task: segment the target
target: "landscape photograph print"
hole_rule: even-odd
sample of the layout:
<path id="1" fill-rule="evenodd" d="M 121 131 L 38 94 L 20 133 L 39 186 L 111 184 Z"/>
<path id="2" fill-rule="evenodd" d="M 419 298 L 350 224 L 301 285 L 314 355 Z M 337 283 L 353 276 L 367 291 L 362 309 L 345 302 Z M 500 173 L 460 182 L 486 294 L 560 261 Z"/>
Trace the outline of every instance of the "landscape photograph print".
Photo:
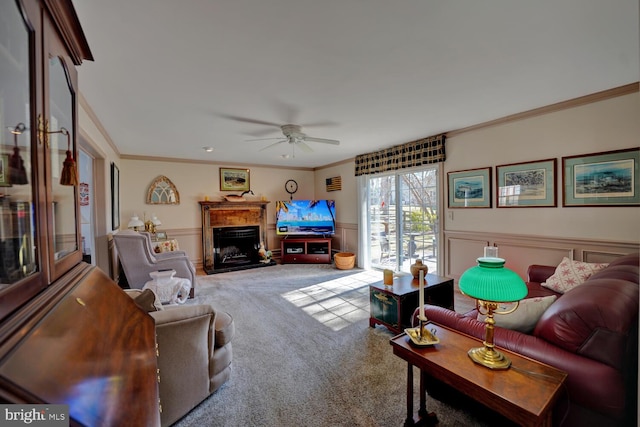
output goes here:
<path id="1" fill-rule="evenodd" d="M 640 153 L 640 148 L 635 149 L 614 151 L 587 155 L 563 157 L 564 188 L 564 206 L 640 206 L 640 184 L 638 180 Z"/>
<path id="2" fill-rule="evenodd" d="M 491 168 L 486 167 L 472 170 L 448 172 L 448 196 L 450 208 L 491 208 Z"/>
<path id="3" fill-rule="evenodd" d="M 496 166 L 497 207 L 552 207 L 557 205 L 555 188 L 556 178 L 556 158 L 538 161 Z"/>

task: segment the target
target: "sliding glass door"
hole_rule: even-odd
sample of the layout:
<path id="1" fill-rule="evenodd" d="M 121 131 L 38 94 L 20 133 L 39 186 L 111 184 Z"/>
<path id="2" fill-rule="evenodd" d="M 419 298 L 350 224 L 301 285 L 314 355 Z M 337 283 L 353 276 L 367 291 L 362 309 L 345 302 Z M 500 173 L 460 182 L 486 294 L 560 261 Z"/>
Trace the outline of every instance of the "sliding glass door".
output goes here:
<path id="1" fill-rule="evenodd" d="M 429 271 L 434 273 L 438 271 L 438 203 L 439 197 L 438 166 L 385 175 L 374 175 L 366 177 L 363 184 L 366 192 L 366 220 L 364 237 L 367 257 L 367 266 L 374 268 L 385 268 L 397 271 L 409 272 L 409 267 L 417 259 L 422 259 L 429 267 Z"/>

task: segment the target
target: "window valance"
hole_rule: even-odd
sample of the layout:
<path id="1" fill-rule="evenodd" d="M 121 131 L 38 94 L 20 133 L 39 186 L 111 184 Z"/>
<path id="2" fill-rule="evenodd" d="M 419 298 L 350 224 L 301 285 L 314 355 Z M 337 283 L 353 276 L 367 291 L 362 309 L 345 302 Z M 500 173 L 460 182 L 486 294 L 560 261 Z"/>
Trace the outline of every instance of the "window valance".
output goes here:
<path id="1" fill-rule="evenodd" d="M 441 162 L 445 161 L 446 157 L 445 152 L 445 135 L 442 134 L 395 146 L 375 152 L 356 156 L 355 161 L 355 176 L 378 173 L 412 167 Z"/>

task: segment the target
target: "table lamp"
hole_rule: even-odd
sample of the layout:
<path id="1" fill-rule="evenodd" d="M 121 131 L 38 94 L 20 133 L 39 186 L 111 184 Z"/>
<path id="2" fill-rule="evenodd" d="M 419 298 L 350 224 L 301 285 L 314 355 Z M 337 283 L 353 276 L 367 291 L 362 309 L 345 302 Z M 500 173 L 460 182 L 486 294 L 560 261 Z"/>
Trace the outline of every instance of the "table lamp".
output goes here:
<path id="1" fill-rule="evenodd" d="M 150 220 L 146 220 L 144 224 L 145 224 L 145 231 L 155 234 L 157 230 L 157 227 L 162 224 L 160 220 L 157 218 L 156 214 L 152 214 L 152 218 Z"/>
<path id="2" fill-rule="evenodd" d="M 139 226 L 140 227 L 144 227 L 144 223 L 134 212 L 134 214 L 128 224 L 128 228 L 132 228 L 135 230 L 133 231 L 138 231 Z"/>
<path id="3" fill-rule="evenodd" d="M 459 288 L 462 293 L 476 299 L 476 307 L 481 314 L 486 314 L 485 323 L 485 339 L 482 347 L 469 350 L 468 355 L 474 362 L 492 369 L 508 369 L 511 363 L 505 355 L 494 348 L 494 314 L 507 314 L 517 310 L 518 302 L 526 296 L 528 291 L 525 283 L 514 271 L 504 268 L 505 260 L 497 257 L 482 257 L 477 259 L 478 265 L 465 271 L 459 279 Z M 504 302 L 516 302 L 514 307 L 506 311 L 497 311 L 498 305 Z"/>

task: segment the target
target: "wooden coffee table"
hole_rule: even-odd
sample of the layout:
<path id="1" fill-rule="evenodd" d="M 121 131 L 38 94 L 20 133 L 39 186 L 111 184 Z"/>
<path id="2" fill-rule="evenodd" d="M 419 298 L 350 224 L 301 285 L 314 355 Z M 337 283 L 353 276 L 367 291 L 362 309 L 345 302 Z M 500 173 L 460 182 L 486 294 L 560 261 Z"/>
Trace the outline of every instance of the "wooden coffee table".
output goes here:
<path id="1" fill-rule="evenodd" d="M 370 284 L 370 317 L 369 324 L 371 328 L 378 324 L 383 325 L 396 334 L 403 332 L 405 328 L 411 327 L 411 318 L 419 303 L 419 280 L 410 275 L 403 275 L 394 278 L 393 286 L 385 286 L 382 281 Z M 428 273 L 425 277 L 425 287 L 424 298 L 426 304 L 436 305 L 453 310 L 454 302 L 453 279 Z"/>
<path id="2" fill-rule="evenodd" d="M 408 362 L 407 379 L 407 416 L 404 426 L 432 425 L 438 422 L 435 414 L 426 412 L 426 388 L 427 374 L 451 386 L 455 389 L 522 426 L 552 426 L 552 409 L 559 396 L 567 374 L 550 366 L 505 350 L 500 350 L 512 360 L 512 367 L 507 370 L 492 370 L 474 363 L 467 355 L 468 350 L 482 345 L 482 341 L 433 323 L 428 323 L 428 330 L 435 329 L 440 343 L 429 347 L 415 347 L 405 333 L 390 339 L 394 354 Z M 413 401 L 413 366 L 420 368 L 420 405 L 418 417 L 414 420 Z"/>

